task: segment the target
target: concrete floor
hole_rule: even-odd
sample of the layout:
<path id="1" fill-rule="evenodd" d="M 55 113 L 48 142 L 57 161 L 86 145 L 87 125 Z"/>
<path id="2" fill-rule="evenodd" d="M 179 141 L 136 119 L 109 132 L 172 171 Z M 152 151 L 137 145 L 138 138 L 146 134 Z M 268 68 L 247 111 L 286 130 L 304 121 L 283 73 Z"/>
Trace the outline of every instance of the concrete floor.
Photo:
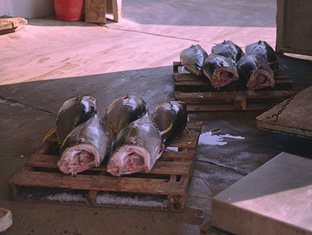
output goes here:
<path id="1" fill-rule="evenodd" d="M 207 145 L 199 145 L 185 211 L 180 213 L 122 209 L 114 209 L 35 203 L 22 203 L 9 201 L 8 183 L 13 174 L 20 170 L 28 157 L 40 147 L 42 138 L 54 123 L 57 110 L 64 101 L 76 95 L 89 94 L 97 97 L 100 114 L 104 113 L 107 106 L 115 99 L 128 93 L 141 97 L 146 101 L 150 111 L 158 104 L 174 98 L 174 85 L 172 79 L 172 63 L 179 60 L 180 51 L 194 44 L 199 44 L 209 53 L 212 46 L 225 40 L 231 40 L 242 47 L 259 40 L 266 40 L 274 49 L 276 37 L 276 2 L 269 0 L 250 1 L 246 0 L 218 1 L 209 0 L 161 1 L 123 0 L 123 18 L 119 23 L 109 22 L 103 26 L 81 22 L 63 22 L 55 20 L 54 16 L 38 19 L 29 19 L 29 23 L 21 30 L 0 37 L 0 106 L 1 123 L 0 128 L 0 163 L 1 169 L 0 188 L 0 207 L 11 209 L 13 216 L 13 225 L 5 234 L 165 234 L 200 234 L 200 230 L 205 234 L 223 233 L 206 227 L 210 217 L 210 209 L 212 197 L 283 151 L 305 157 L 312 158 L 311 140 L 287 135 L 261 131 L 257 129 L 255 118 L 263 112 L 217 112 L 190 114 L 191 120 L 204 120 L 202 133 L 217 128 L 221 130 L 220 134 L 227 134 L 244 137 L 244 139 L 226 139 L 227 144 L 223 146 Z M 312 61 L 279 55 L 283 68 L 293 80 L 295 89 L 312 69 Z"/>

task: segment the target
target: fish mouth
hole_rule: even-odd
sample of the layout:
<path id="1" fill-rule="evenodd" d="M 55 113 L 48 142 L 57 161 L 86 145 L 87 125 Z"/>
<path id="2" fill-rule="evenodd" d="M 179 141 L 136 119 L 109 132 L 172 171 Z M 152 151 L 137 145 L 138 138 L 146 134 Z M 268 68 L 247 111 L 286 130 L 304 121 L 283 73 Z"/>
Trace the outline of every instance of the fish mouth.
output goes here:
<path id="1" fill-rule="evenodd" d="M 97 167 L 100 165 L 100 161 L 99 152 L 93 145 L 87 144 L 80 144 L 68 148 L 62 153 L 61 157 L 57 163 L 57 165 L 62 172 L 66 174 L 77 175 L 77 173 L 87 170 L 93 167 Z"/>
<path id="2" fill-rule="evenodd" d="M 225 86 L 233 82 L 233 81 L 237 81 L 239 78 L 239 77 L 236 71 L 231 68 L 227 68 L 223 67 L 215 70 L 211 79 L 211 85 L 215 88 L 217 88 Z"/>
<path id="3" fill-rule="evenodd" d="M 250 77 L 250 78 L 246 85 L 249 89 L 253 90 L 257 90 L 269 87 L 273 88 L 275 84 L 273 75 L 267 71 L 262 69 L 257 69 L 259 70 L 255 70 Z"/>
<path id="4" fill-rule="evenodd" d="M 151 156 L 150 154 L 145 148 L 136 146 L 129 145 L 125 145 L 121 147 L 113 154 L 107 165 L 107 171 L 114 176 L 119 176 L 125 174 L 130 174 L 138 172 L 145 170 L 147 173 L 150 169 L 149 168 L 149 163 L 151 160 Z"/>

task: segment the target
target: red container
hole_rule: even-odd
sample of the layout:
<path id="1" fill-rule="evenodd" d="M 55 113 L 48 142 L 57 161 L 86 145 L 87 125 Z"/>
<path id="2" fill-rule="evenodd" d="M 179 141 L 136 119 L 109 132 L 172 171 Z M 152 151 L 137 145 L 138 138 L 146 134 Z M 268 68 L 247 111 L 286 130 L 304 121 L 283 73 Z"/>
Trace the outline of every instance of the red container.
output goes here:
<path id="1" fill-rule="evenodd" d="M 83 1 L 85 0 L 54 0 L 54 4 L 56 17 L 58 20 L 65 21 L 77 21 L 81 20 L 83 12 Z"/>

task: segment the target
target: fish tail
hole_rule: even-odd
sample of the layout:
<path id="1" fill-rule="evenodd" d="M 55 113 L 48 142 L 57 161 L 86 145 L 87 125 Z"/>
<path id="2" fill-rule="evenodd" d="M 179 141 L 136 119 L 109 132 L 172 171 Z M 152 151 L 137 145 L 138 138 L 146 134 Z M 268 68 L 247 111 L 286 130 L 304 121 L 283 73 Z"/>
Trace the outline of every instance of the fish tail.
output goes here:
<path id="1" fill-rule="evenodd" d="M 56 133 L 56 127 L 53 127 L 52 129 L 48 131 L 46 135 L 44 137 L 42 141 L 43 142 L 44 142 L 51 136 L 55 133 Z"/>

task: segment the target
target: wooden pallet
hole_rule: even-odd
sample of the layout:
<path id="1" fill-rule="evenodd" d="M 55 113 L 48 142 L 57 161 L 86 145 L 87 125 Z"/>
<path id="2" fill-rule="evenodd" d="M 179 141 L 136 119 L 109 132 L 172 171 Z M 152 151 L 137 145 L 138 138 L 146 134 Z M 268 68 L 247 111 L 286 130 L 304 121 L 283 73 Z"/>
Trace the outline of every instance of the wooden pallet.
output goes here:
<path id="1" fill-rule="evenodd" d="M 225 87 L 218 89 L 213 88 L 208 80 L 209 79 L 202 79 L 190 73 L 183 71 L 181 62 L 173 62 L 173 76 L 175 87 L 175 99 L 184 102 L 187 106 L 188 112 L 211 111 L 226 111 L 267 110 L 271 108 L 293 95 L 295 93 L 292 89 L 292 80 L 288 77 L 286 73 L 280 70 L 275 73 L 275 87 L 271 89 L 256 91 L 246 91 L 237 89 L 238 84 L 234 82 Z"/>
<path id="2" fill-rule="evenodd" d="M 47 196 L 63 193 L 82 195 L 83 200 L 77 201 L 53 202 L 67 204 L 83 204 L 96 206 L 113 207 L 121 207 L 141 209 L 151 209 L 171 211 L 183 211 L 187 195 L 187 190 L 192 173 L 195 160 L 195 154 L 202 125 L 202 122 L 188 123 L 187 128 L 189 132 L 185 132 L 169 146 L 179 151 L 165 151 L 149 173 L 144 172 L 116 177 L 111 176 L 106 170 L 106 164 L 80 173 L 76 176 L 66 175 L 60 172 L 56 164 L 59 158 L 56 153 L 56 142 L 47 143 L 36 153 L 31 156 L 27 161 L 23 169 L 12 177 L 9 182 L 10 194 L 10 199 L 20 201 L 49 201 Z M 110 194 L 114 196 L 123 197 L 134 201 L 141 198 L 159 202 L 156 207 L 150 206 L 137 206 L 137 203 L 130 203 L 136 206 L 112 203 L 99 203 L 99 198 L 105 194 Z"/>
<path id="3" fill-rule="evenodd" d="M 28 22 L 26 19 L 18 17 L 2 16 L 0 18 L 0 35 L 14 32 L 22 28 L 24 28 L 22 27 L 28 23 Z"/>

